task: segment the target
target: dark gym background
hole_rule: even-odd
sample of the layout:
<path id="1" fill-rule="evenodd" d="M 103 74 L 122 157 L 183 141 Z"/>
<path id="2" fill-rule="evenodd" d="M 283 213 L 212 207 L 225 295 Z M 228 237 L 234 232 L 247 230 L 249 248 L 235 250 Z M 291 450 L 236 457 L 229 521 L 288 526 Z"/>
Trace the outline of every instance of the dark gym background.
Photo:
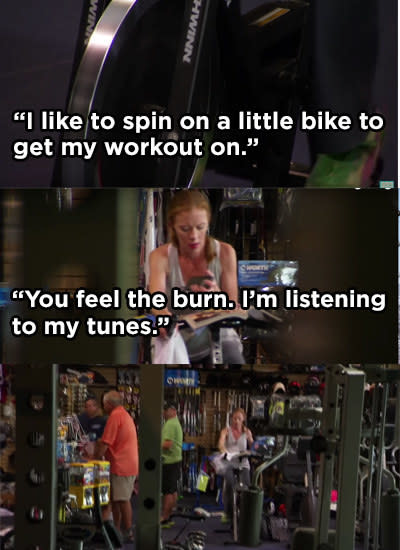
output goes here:
<path id="1" fill-rule="evenodd" d="M 71 0 L 67 2 L 52 2 L 48 0 L 39 0 L 35 3 L 6 0 L 2 4 L 2 16 L 0 20 L 1 47 L 0 52 L 0 154 L 1 162 L 0 187 L 49 187 L 54 159 L 38 159 L 16 162 L 11 159 L 11 145 L 14 140 L 28 138 L 21 123 L 12 123 L 12 113 L 16 110 L 64 109 L 71 67 L 82 4 L 82 0 Z M 396 180 L 397 174 L 397 1 L 386 0 L 380 3 L 380 23 L 381 32 L 380 53 L 376 78 L 375 102 L 385 114 L 388 121 L 383 150 L 384 167 L 381 179 Z M 305 137 L 299 135 L 292 159 L 302 163 L 309 163 Z M 244 11 L 255 7 L 262 0 L 241 0 Z M 36 132 L 29 135 L 30 140 L 35 138 Z"/>
<path id="2" fill-rule="evenodd" d="M 289 189 L 288 211 L 282 216 L 274 216 L 276 238 L 286 242 L 286 259 L 299 261 L 298 287 L 306 292 L 315 287 L 322 292 L 347 291 L 350 287 L 362 292 L 386 294 L 386 309 L 382 312 L 343 310 L 303 310 L 294 312 L 293 328 L 285 339 L 285 349 L 288 363 L 397 363 L 397 306 L 398 300 L 397 279 L 397 190 L 321 190 Z M 18 257 L 18 280 L 8 283 L 19 288 L 61 289 L 85 287 L 95 291 L 108 292 L 115 286 L 125 289 L 137 287 L 138 241 L 140 237 L 135 230 L 138 208 L 137 189 L 104 190 L 87 190 L 87 197 L 73 209 L 59 211 L 58 190 L 21 190 L 14 193 L 22 206 L 19 227 L 20 231 L 21 251 Z M 9 363 L 23 362 L 124 364 L 132 362 L 134 338 L 86 337 L 83 328 L 74 341 L 58 337 L 13 337 L 4 322 L 4 362 Z M 38 321 L 49 316 L 49 312 L 33 310 L 29 312 L 14 304 L 9 313 Z M 94 312 L 95 317 L 128 319 L 135 314 L 126 310 Z M 93 310 L 72 313 L 68 311 L 56 315 L 51 311 L 51 318 L 84 318 L 93 314 Z M 275 200 L 282 190 L 265 190 L 269 201 Z M 68 272 L 61 270 L 65 264 Z"/>

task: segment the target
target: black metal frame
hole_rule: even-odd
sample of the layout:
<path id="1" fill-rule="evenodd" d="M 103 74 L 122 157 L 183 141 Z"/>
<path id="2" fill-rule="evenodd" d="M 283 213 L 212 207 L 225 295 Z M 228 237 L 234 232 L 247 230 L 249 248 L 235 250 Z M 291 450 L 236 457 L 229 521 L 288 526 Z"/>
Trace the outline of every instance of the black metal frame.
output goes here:
<path id="1" fill-rule="evenodd" d="M 14 385 L 16 400 L 16 449 L 16 481 L 18 504 L 15 515 L 15 550 L 24 550 L 28 548 L 56 548 L 56 515 L 57 511 L 56 500 L 57 492 L 56 459 L 57 415 L 56 408 L 58 369 L 56 365 L 35 366 L 15 365 Z M 41 409 L 35 406 L 43 398 L 43 405 Z M 41 474 L 36 478 L 29 474 L 33 471 Z"/>

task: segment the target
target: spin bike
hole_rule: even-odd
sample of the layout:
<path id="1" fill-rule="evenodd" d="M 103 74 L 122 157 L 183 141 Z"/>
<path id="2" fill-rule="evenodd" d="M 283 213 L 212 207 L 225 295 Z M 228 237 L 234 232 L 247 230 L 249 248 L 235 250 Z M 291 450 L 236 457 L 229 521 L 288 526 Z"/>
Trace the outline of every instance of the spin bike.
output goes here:
<path id="1" fill-rule="evenodd" d="M 237 543 L 238 541 L 238 531 L 240 515 L 240 496 L 242 491 L 248 487 L 243 483 L 241 473 L 243 469 L 243 461 L 253 456 L 259 457 L 260 455 L 251 451 L 247 450 L 232 454 L 226 453 L 224 459 L 228 468 L 231 460 L 238 460 L 238 465 L 233 468 L 233 476 L 234 480 L 232 498 L 232 519 L 230 532 L 232 532 L 233 541 L 228 541 L 224 544 Z M 217 532 L 224 532 L 226 531 L 217 530 Z"/>
<path id="2" fill-rule="evenodd" d="M 199 184 L 206 168 L 217 172 L 251 180 L 258 186 L 288 185 L 288 175 L 295 130 L 256 131 L 253 126 L 242 129 L 221 129 L 215 125 L 218 114 L 228 115 L 237 128 L 239 112 L 262 113 L 275 111 L 296 118 L 308 77 L 308 36 L 307 29 L 309 2 L 304 0 L 265 0 L 260 8 L 244 15 L 239 0 L 113 0 L 102 0 L 98 4 L 85 7 L 68 100 L 68 113 L 80 115 L 85 123 L 81 130 L 64 134 L 63 141 L 98 142 L 97 152 L 88 160 L 75 156 L 58 158 L 53 185 L 65 187 L 121 186 L 140 187 L 186 187 Z M 170 147 L 197 139 L 203 143 L 202 154 L 152 156 L 141 150 L 144 142 L 170 143 Z M 167 114 L 174 123 L 173 127 L 140 132 L 123 129 L 123 116 L 134 114 L 145 115 L 152 120 Z M 245 156 L 214 155 L 207 161 L 207 149 L 211 141 L 238 143 Z M 194 115 L 205 114 L 210 122 L 199 130 L 188 127 L 184 130 L 177 122 L 186 114 Z M 105 142 L 118 142 L 122 145 L 133 140 L 140 153 L 108 154 L 103 147 Z M 91 116 L 104 116 L 104 124 L 95 128 Z M 249 140 L 259 139 L 258 146 L 248 147 Z"/>
<path id="3" fill-rule="evenodd" d="M 246 316 L 239 315 L 235 316 L 235 311 L 229 318 L 223 319 L 217 319 L 207 326 L 210 333 L 210 355 L 208 359 L 212 365 L 220 365 L 224 364 L 221 334 L 221 329 L 228 328 L 241 329 L 245 339 L 252 339 L 260 341 L 270 349 L 275 350 L 279 353 L 282 336 L 285 332 L 290 331 L 290 313 L 282 307 L 279 311 L 259 310 L 250 307 Z M 188 326 L 185 316 L 181 317 L 177 316 L 172 316 L 172 321 L 169 326 L 169 334 L 171 334 L 177 324 L 179 328 L 187 328 Z M 209 310 L 209 314 L 214 315 L 217 313 L 213 310 Z M 200 318 L 203 313 L 207 314 L 207 312 L 198 312 Z"/>

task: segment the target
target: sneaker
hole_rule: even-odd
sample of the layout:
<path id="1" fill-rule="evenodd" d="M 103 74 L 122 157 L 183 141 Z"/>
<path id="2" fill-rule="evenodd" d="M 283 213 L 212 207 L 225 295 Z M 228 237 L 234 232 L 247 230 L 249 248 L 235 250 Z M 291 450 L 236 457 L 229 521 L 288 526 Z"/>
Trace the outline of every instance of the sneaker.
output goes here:
<path id="1" fill-rule="evenodd" d="M 175 522 L 170 520 L 165 520 L 161 521 L 161 528 L 164 529 L 169 529 L 175 525 Z"/>
<path id="2" fill-rule="evenodd" d="M 226 524 L 232 523 L 231 522 L 232 520 L 231 519 L 228 515 L 224 513 L 221 517 L 221 523 Z"/>
<path id="3" fill-rule="evenodd" d="M 383 132 L 369 132 L 366 140 L 358 146 L 350 151 L 338 154 L 321 154 L 319 155 L 306 184 L 307 187 L 332 188 L 340 188 L 347 187 L 354 188 L 369 187 L 374 183 L 373 178 L 376 168 L 383 139 Z"/>
<path id="4" fill-rule="evenodd" d="M 134 537 L 133 530 L 131 529 L 126 530 L 122 531 L 123 542 L 126 543 L 133 543 L 134 541 Z"/>

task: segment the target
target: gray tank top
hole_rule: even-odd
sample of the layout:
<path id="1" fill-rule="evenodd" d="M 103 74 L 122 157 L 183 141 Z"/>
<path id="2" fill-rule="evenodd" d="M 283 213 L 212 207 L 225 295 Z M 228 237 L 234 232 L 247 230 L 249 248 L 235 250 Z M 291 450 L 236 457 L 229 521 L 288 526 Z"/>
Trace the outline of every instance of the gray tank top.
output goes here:
<path id="1" fill-rule="evenodd" d="M 234 436 L 231 427 L 228 427 L 227 436 L 225 446 L 226 450 L 230 453 L 238 453 L 247 450 L 247 438 L 245 433 L 243 432 L 237 440 Z M 235 467 L 240 467 L 240 463 L 243 468 L 251 468 L 249 462 L 247 458 L 241 460 L 237 459 L 231 459 L 231 464 Z"/>
<path id="2" fill-rule="evenodd" d="M 186 286 L 184 281 L 179 262 L 179 257 L 177 248 L 171 244 L 168 245 L 168 270 L 166 284 L 166 292 L 170 302 L 171 291 L 173 287 L 177 287 L 183 290 Z M 211 261 L 208 265 L 208 270 L 212 272 L 218 285 L 220 285 L 221 270 L 220 255 L 220 245 L 219 241 L 212 239 L 215 249 L 216 256 Z M 175 312 L 174 308 L 168 307 L 171 311 Z M 184 313 L 184 310 L 179 310 L 179 313 Z M 191 311 L 189 310 L 185 312 Z"/>
<path id="3" fill-rule="evenodd" d="M 179 262 L 179 257 L 177 248 L 171 244 L 168 245 L 168 271 L 166 281 L 166 292 L 168 299 L 169 308 L 172 313 L 181 314 L 190 313 L 191 309 L 183 310 L 182 309 L 176 310 L 171 305 L 171 294 L 172 288 L 176 287 L 184 290 L 186 287 L 181 270 Z M 181 334 L 185 342 L 189 356 L 192 361 L 200 360 L 208 355 L 210 351 L 210 336 L 207 327 L 194 331 L 187 329 L 181 330 Z M 208 270 L 213 274 L 218 285 L 220 285 L 221 272 L 220 251 L 220 245 L 219 241 L 212 239 L 215 249 L 216 256 L 211 261 L 208 265 Z"/>

